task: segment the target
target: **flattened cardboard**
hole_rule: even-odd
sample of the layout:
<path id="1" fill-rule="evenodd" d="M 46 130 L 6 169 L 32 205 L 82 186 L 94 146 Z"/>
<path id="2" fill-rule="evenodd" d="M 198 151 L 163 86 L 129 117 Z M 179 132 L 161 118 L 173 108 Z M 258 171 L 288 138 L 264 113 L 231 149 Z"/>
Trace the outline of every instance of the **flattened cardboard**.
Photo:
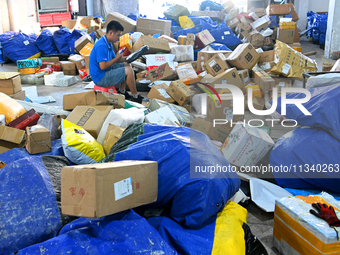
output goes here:
<path id="1" fill-rule="evenodd" d="M 69 166 L 61 168 L 61 201 L 62 213 L 66 215 L 72 215 L 81 217 L 96 218 L 112 214 L 143 205 L 155 202 L 157 200 L 158 188 L 158 165 L 156 161 L 121 161 L 117 162 L 87 165 Z"/>
<path id="2" fill-rule="evenodd" d="M 49 130 L 44 127 L 40 125 L 34 125 L 36 126 L 28 127 L 26 129 L 27 134 L 26 145 L 26 150 L 31 154 L 38 154 L 51 151 L 51 135 Z"/>
<path id="3" fill-rule="evenodd" d="M 96 139 L 98 136 L 102 126 L 105 120 L 109 113 L 113 108 L 113 106 L 77 106 L 70 114 L 66 119 L 66 120 L 79 126 L 83 128 L 89 133 Z"/>

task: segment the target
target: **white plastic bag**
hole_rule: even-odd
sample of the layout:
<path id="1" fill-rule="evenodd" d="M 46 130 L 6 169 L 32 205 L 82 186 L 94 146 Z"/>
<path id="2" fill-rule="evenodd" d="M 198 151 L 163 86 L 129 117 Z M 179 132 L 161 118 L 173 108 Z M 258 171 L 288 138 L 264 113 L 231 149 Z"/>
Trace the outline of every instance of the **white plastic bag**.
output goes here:
<path id="1" fill-rule="evenodd" d="M 308 78 L 306 86 L 306 89 L 311 89 L 311 88 L 327 86 L 337 84 L 340 82 L 340 74 L 336 73 L 329 73 L 331 74 L 327 74 L 315 76 Z"/>
<path id="2" fill-rule="evenodd" d="M 103 144 L 104 140 L 108 127 L 110 124 L 125 128 L 134 123 L 143 123 L 145 118 L 144 111 L 146 109 L 140 109 L 133 107 L 134 108 L 124 109 L 117 109 L 111 110 L 104 123 L 102 127 L 98 136 L 97 141 L 101 144 Z"/>
<path id="3" fill-rule="evenodd" d="M 142 35 L 145 35 L 143 33 L 139 32 L 134 32 L 131 36 L 131 38 L 134 45 Z"/>
<path id="4" fill-rule="evenodd" d="M 175 59 L 173 60 L 182 62 L 187 61 L 193 61 L 194 59 L 194 53 L 193 46 L 191 45 L 177 45 L 170 47 L 170 53 L 175 55 Z"/>
<path id="5" fill-rule="evenodd" d="M 154 66 L 158 67 L 159 66 L 163 64 L 168 63 L 170 68 L 173 70 L 175 70 L 175 62 L 174 64 L 175 55 L 171 54 L 151 54 L 147 55 L 143 55 L 146 59 L 146 63 L 147 67 Z"/>
<path id="6" fill-rule="evenodd" d="M 38 124 L 46 128 L 50 131 L 51 137 L 51 141 L 53 141 L 60 138 L 61 137 L 61 133 L 60 133 L 58 121 L 56 119 L 53 115 L 46 113 L 44 113 L 39 119 L 37 124 Z"/>

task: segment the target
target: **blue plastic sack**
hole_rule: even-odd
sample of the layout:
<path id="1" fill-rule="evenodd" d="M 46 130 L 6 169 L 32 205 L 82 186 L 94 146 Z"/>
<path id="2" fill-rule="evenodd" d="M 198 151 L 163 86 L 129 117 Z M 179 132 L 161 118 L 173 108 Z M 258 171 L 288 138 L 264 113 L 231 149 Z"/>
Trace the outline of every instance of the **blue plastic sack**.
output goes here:
<path id="1" fill-rule="evenodd" d="M 222 23 L 218 26 L 206 23 L 207 22 L 202 21 L 202 30 L 206 30 L 205 29 L 209 30 L 210 34 L 215 38 L 215 43 L 218 43 L 223 44 L 227 46 L 234 46 L 242 43 L 242 42 L 234 33 L 225 23 Z"/>
<path id="2" fill-rule="evenodd" d="M 293 104 L 288 104 L 286 107 L 286 116 L 287 118 L 296 120 L 300 125 L 307 126 L 323 128 L 323 129 L 331 134 L 340 141 L 340 120 L 339 116 L 340 112 L 340 86 L 338 85 L 334 85 L 309 89 L 311 95 L 311 99 L 302 105 L 313 115 L 306 116 Z M 305 97 L 305 93 L 294 93 L 286 95 L 286 99 L 296 99 Z M 281 97 L 279 97 L 277 111 L 281 114 Z"/>
<path id="3" fill-rule="evenodd" d="M 1 154 L 0 155 L 0 160 L 7 164 L 14 162 L 23 158 L 29 157 L 33 156 L 27 152 L 26 148 L 14 148 L 10 150 Z M 49 155 L 58 156 L 64 156 L 64 154 L 62 146 L 61 139 L 58 139 L 51 142 L 51 147 L 52 147 L 51 151 L 44 153 L 39 154 L 39 156 L 45 156 Z"/>
<path id="4" fill-rule="evenodd" d="M 62 54 L 71 54 L 70 45 L 69 47 L 69 42 L 71 39 L 71 34 L 68 28 L 66 27 L 61 27 L 60 29 L 54 32 L 53 37 L 54 41 L 59 53 Z"/>
<path id="5" fill-rule="evenodd" d="M 175 39 L 178 40 L 178 37 L 181 35 L 187 35 L 189 33 L 195 34 L 195 35 L 200 32 L 203 31 L 202 26 L 203 25 L 196 25 L 196 26 L 192 28 L 184 29 L 178 31 L 174 33 L 173 34 Z"/>
<path id="6" fill-rule="evenodd" d="M 0 41 L 3 48 L 3 52 L 4 56 L 5 56 L 14 62 L 18 60 L 28 59 L 29 58 L 41 52 L 39 50 L 36 45 L 35 40 L 33 40 L 28 36 L 26 34 L 9 31 L 5 33 L 0 35 Z"/>
<path id="7" fill-rule="evenodd" d="M 48 251 L 48 254 L 62 254 L 83 255 L 122 254 L 120 255 L 133 254 L 148 255 L 153 254 L 174 255 L 178 253 L 170 246 L 163 239 L 153 227 L 143 218 L 131 210 L 126 213 L 121 213 L 97 219 L 90 219 L 80 218 L 71 222 L 60 231 L 59 235 L 45 242 L 28 247 L 20 251 L 17 255 L 41 255 L 43 251 Z"/>
<path id="8" fill-rule="evenodd" d="M 218 24 L 218 22 L 214 21 L 208 16 L 187 16 L 191 19 L 195 26 L 197 25 L 201 25 L 203 23 L 201 23 L 202 21 L 208 24 L 215 25 L 217 26 Z"/>
<path id="9" fill-rule="evenodd" d="M 305 189 L 316 189 L 333 192 L 339 192 L 340 181 L 339 177 L 340 167 L 339 159 L 340 155 L 339 149 L 340 145 L 339 141 L 321 129 L 309 128 L 298 128 L 283 136 L 278 140 L 270 155 L 270 164 L 274 169 L 273 173 L 278 184 L 284 188 Z M 281 166 L 291 170 L 287 172 L 280 170 Z M 277 171 L 274 170 L 276 166 Z"/>
<path id="10" fill-rule="evenodd" d="M 218 43 L 213 43 L 208 45 L 210 46 L 210 47 L 217 51 L 223 50 L 227 51 L 231 51 L 226 45 Z"/>
<path id="11" fill-rule="evenodd" d="M 53 36 L 50 30 L 46 29 L 44 30 L 43 30 L 39 36 L 36 41 L 36 44 L 39 49 L 43 54 L 44 55 L 49 55 L 58 54 L 58 50 L 54 42 L 53 37 Z"/>
<path id="12" fill-rule="evenodd" d="M 224 9 L 224 8 L 220 3 L 214 2 L 210 0 L 205 0 L 207 1 L 202 1 L 199 8 L 200 11 L 207 11 L 205 10 L 214 11 L 220 11 Z"/>
<path id="13" fill-rule="evenodd" d="M 96 39 L 95 32 L 93 32 L 89 34 L 93 40 L 94 41 L 96 41 L 97 37 Z"/>
<path id="14" fill-rule="evenodd" d="M 208 174 L 199 178 L 191 178 L 190 171 L 196 166 L 212 166 L 210 165 L 230 166 L 228 162 L 212 142 L 210 138 L 204 133 L 184 127 L 178 127 L 160 126 L 153 124 L 144 124 L 144 134 L 138 137 L 138 142 L 131 144 L 128 149 L 115 154 L 115 161 L 126 160 L 147 160 L 158 161 L 158 184 L 159 186 L 157 202 L 151 206 L 163 206 L 171 201 L 171 217 L 184 224 L 189 227 L 198 228 L 224 207 L 226 203 L 238 190 L 240 186 L 240 181 L 235 172 L 228 172 L 223 175 L 226 178 L 215 178 L 216 174 Z"/>
<path id="15" fill-rule="evenodd" d="M 44 166 L 40 156 L 34 156 L 29 158 L 24 158 L 7 165 L 0 170 L 0 177 L 1 181 L 0 190 L 0 199 L 1 203 L 0 212 L 0 226 L 1 230 L 0 247 L 0 254 L 11 254 L 25 247 L 47 240 L 55 235 L 60 227 L 60 218 L 57 205 L 55 193 L 49 176 Z"/>
<path id="16" fill-rule="evenodd" d="M 76 29 L 75 28 L 71 34 L 69 44 L 70 52 L 71 54 L 75 54 L 75 41 L 76 41 L 85 34 L 81 31 Z"/>

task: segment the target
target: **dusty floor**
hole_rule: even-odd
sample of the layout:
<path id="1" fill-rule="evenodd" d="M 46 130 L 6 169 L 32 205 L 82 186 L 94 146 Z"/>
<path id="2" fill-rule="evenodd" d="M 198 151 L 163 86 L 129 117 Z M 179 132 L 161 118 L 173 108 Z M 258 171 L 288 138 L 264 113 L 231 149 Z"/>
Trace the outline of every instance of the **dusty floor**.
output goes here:
<path id="1" fill-rule="evenodd" d="M 251 229 L 254 235 L 256 235 L 266 247 L 269 254 L 279 254 L 273 246 L 273 222 L 274 213 L 267 213 L 258 208 L 253 202 L 246 207 L 248 214 L 247 222 Z M 63 94 L 82 92 L 89 91 L 84 89 L 85 84 L 80 81 L 78 83 L 69 87 L 53 87 L 41 85 L 37 85 L 38 96 L 45 96 L 49 95 L 54 97 L 57 101 L 55 103 L 51 103 L 48 105 L 59 106 L 62 108 Z M 324 56 L 324 51 L 319 46 L 308 41 L 307 38 L 302 38 L 302 53 L 313 51 L 317 51 L 317 55 L 310 56 L 310 58 L 315 59 L 318 65 L 318 71 L 322 71 L 322 65 L 325 59 L 331 63 L 335 63 L 335 60 L 327 59 Z M 291 128 L 284 128 L 280 125 L 276 125 L 270 129 L 270 134 L 274 141 L 276 141 L 284 134 L 292 130 Z M 0 72 L 11 71 L 17 71 L 16 65 L 12 63 L 0 66 Z M 302 86 L 302 81 L 295 81 L 293 86 Z M 251 114 L 247 113 L 246 118 L 251 118 Z M 141 95 L 146 95 L 146 93 L 142 91 Z M 265 115 L 262 119 L 266 119 Z M 270 127 L 269 123 L 266 124 Z"/>

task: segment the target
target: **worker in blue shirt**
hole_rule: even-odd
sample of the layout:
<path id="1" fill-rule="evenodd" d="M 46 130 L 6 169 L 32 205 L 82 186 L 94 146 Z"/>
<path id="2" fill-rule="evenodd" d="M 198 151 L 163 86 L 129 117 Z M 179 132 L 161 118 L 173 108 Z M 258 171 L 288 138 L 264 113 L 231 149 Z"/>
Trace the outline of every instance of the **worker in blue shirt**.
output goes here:
<path id="1" fill-rule="evenodd" d="M 125 95 L 125 99 L 140 103 L 142 102 L 143 98 L 137 91 L 134 72 L 130 64 L 125 63 L 127 58 L 123 56 L 123 53 L 119 54 L 120 53 L 115 54 L 113 48 L 113 43 L 118 41 L 124 29 L 122 25 L 117 21 L 112 20 L 107 26 L 105 35 L 101 38 L 98 41 L 94 46 L 91 52 L 90 57 L 89 66 L 91 77 L 96 85 L 102 87 L 109 87 L 114 86 L 118 89 L 118 93 Z M 132 95 L 131 97 L 126 90 L 126 84 L 129 88 Z"/>

